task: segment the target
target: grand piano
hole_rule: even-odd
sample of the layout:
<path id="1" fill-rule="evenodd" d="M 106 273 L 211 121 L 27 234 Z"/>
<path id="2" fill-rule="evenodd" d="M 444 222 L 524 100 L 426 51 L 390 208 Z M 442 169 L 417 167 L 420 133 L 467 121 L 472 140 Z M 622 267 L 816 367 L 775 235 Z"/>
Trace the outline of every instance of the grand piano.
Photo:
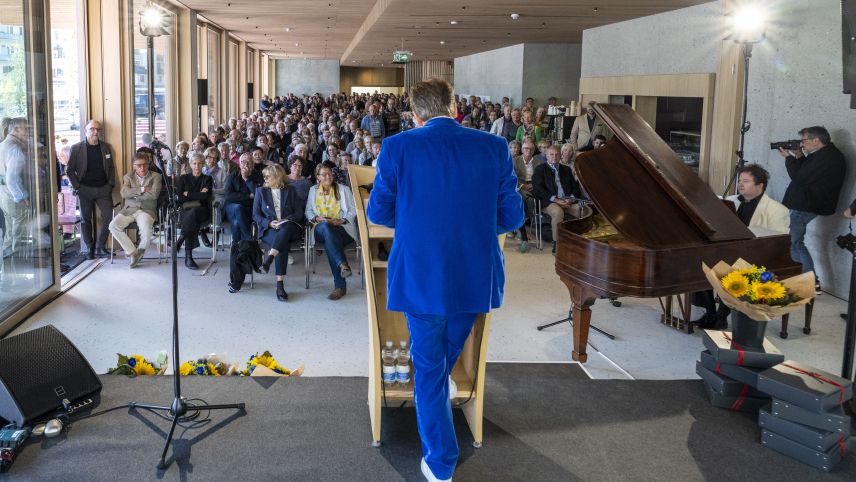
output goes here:
<path id="1" fill-rule="evenodd" d="M 559 224 L 555 270 L 569 290 L 573 306 L 573 359 L 584 363 L 587 358 L 586 348 L 591 319 L 591 308 L 597 298 L 634 297 L 668 297 L 709 289 L 701 268 L 702 261 L 712 266 L 721 259 L 730 263 L 741 257 L 754 264 L 765 266 L 782 278 L 800 274 L 801 268 L 790 258 L 790 240 L 788 235 L 755 236 L 694 172 L 687 168 L 682 161 L 644 120 L 627 105 L 596 104 L 595 113 L 614 131 L 614 137 L 598 150 L 580 153 L 575 162 L 575 173 L 600 213 L 614 229 L 607 237 L 590 236 L 579 227 L 583 220 L 570 220 Z M 685 300 L 687 315 L 690 307 Z"/>

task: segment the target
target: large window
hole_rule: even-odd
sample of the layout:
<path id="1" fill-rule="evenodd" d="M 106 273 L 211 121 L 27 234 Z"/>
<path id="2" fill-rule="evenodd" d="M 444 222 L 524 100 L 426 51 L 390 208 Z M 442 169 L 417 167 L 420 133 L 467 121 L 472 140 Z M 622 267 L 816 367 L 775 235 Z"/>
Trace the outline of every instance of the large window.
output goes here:
<path id="1" fill-rule="evenodd" d="M 154 63 L 153 70 L 154 80 L 153 103 L 155 111 L 155 119 L 153 128 L 155 136 L 168 145 L 172 145 L 174 139 L 171 119 L 175 111 L 175 104 L 173 84 L 175 80 L 174 67 L 174 35 L 165 35 L 153 38 Z M 133 69 L 134 89 L 135 141 L 137 148 L 145 145 L 143 137 L 150 129 L 149 121 L 148 60 L 147 38 L 139 32 L 139 15 L 147 0 L 131 0 L 131 28 L 133 35 Z M 176 16 L 167 10 L 162 10 L 166 20 L 167 31 L 175 33 Z"/>
<path id="2" fill-rule="evenodd" d="M 239 61 L 238 48 L 238 44 L 230 38 L 228 42 L 228 55 L 227 74 L 226 78 L 227 82 L 226 90 L 228 101 L 228 117 L 238 117 L 239 111 L 238 70 Z"/>
<path id="3" fill-rule="evenodd" d="M 207 54 L 208 58 L 207 67 L 208 89 L 208 128 L 209 132 L 213 131 L 215 126 L 221 123 L 219 102 L 221 67 L 221 34 L 217 31 L 209 28 L 208 33 L 208 50 Z"/>
<path id="4" fill-rule="evenodd" d="M 48 83 L 46 67 L 47 52 L 43 3 L 23 0 L 6 0 L 0 6 L 0 96 L 0 197 L 0 230 L 2 242 L 2 259 L 0 263 L 0 320 L 55 284 L 53 247 L 55 232 L 51 205 L 57 201 L 52 194 L 52 162 L 49 151 L 51 141 L 48 120 Z"/>

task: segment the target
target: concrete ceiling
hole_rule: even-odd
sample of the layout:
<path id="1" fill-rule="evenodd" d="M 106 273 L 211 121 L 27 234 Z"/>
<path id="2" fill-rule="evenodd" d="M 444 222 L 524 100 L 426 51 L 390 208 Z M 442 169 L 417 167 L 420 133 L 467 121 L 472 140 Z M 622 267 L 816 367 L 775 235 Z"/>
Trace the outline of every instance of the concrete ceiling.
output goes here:
<path id="1" fill-rule="evenodd" d="M 579 43 L 585 29 L 708 2 L 704 0 L 532 0 L 528 2 L 501 0 L 181 0 L 184 4 L 198 11 L 204 17 L 231 31 L 251 45 L 276 57 L 338 59 L 344 66 L 391 66 L 392 51 L 402 49 L 412 51 L 414 60 L 445 60 L 521 43 Z M 521 15 L 517 21 L 511 18 L 512 12 Z"/>

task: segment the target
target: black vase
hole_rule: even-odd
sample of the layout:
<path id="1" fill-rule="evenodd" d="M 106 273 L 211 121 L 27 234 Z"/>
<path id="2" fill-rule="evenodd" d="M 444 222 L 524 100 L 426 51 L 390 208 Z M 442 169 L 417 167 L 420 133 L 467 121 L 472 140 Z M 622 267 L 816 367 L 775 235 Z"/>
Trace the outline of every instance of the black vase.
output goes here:
<path id="1" fill-rule="evenodd" d="M 739 345 L 743 348 L 749 348 L 763 350 L 763 343 L 767 325 L 767 321 L 757 321 L 750 318 L 741 312 L 732 309 L 731 315 L 732 331 L 732 339 L 735 344 Z"/>

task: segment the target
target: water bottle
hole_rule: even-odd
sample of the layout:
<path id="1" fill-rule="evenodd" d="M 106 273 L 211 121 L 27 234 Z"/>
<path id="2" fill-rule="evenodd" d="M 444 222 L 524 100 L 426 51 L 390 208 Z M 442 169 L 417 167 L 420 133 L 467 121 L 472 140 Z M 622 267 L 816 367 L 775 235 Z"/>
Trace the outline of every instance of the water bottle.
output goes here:
<path id="1" fill-rule="evenodd" d="M 396 381 L 396 355 L 394 350 L 392 340 L 387 340 L 385 348 L 382 349 L 382 375 L 384 386 L 388 388 L 393 387 Z"/>
<path id="2" fill-rule="evenodd" d="M 403 386 L 408 384 L 410 381 L 410 354 L 406 341 L 401 341 L 396 365 L 396 380 L 398 384 Z"/>

